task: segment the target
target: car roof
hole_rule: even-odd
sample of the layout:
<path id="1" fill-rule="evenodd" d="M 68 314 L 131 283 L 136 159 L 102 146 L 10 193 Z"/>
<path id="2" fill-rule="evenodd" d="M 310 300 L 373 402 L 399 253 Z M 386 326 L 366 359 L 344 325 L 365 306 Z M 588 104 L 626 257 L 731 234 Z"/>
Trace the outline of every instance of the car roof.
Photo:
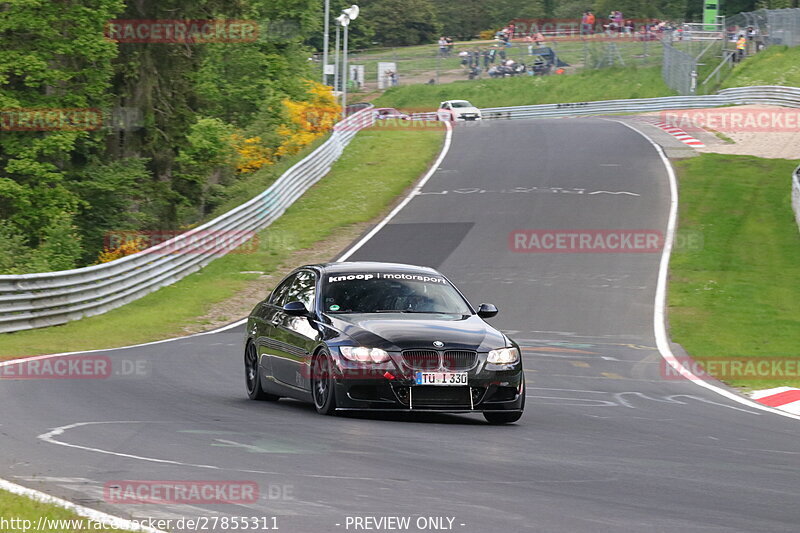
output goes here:
<path id="1" fill-rule="evenodd" d="M 467 100 L 462 100 L 456 99 L 458 100 L 448 100 L 441 103 L 456 103 L 456 102 L 471 103 Z"/>
<path id="2" fill-rule="evenodd" d="M 442 275 L 433 268 L 428 267 L 397 263 L 383 262 L 359 261 L 361 262 L 343 262 L 327 263 L 308 265 L 304 268 L 313 268 L 319 270 L 324 274 L 346 272 L 375 271 L 381 272 L 404 273 L 412 273 L 431 274 Z"/>

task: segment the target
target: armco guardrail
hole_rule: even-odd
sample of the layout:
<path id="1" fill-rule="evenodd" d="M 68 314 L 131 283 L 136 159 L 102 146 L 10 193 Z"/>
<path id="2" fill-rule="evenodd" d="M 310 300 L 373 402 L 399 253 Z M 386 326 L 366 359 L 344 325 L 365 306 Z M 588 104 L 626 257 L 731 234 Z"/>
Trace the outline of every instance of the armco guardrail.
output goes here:
<path id="1" fill-rule="evenodd" d="M 795 215 L 795 218 L 800 230 L 800 165 L 795 171 L 792 178 L 792 204 Z"/>
<path id="2" fill-rule="evenodd" d="M 800 88 L 776 86 L 758 86 L 726 89 L 712 95 L 661 97 L 640 99 L 595 101 L 587 102 L 545 104 L 526 106 L 485 108 L 481 109 L 484 119 L 512 119 L 545 118 L 635 113 L 680 109 L 685 109 L 747 104 L 779 105 L 789 107 L 800 107 Z"/>
<path id="3" fill-rule="evenodd" d="M 327 141 L 308 156 L 293 166 L 266 190 L 251 200 L 196 228 L 141 252 L 108 263 L 66 271 L 0 276 L 0 332 L 8 332 L 65 323 L 79 318 L 103 313 L 137 299 L 161 287 L 172 283 L 199 269 L 214 259 L 230 251 L 244 237 L 267 226 L 283 214 L 286 209 L 310 187 L 325 175 L 358 131 L 373 124 L 375 117 L 369 107 L 337 124 Z"/>

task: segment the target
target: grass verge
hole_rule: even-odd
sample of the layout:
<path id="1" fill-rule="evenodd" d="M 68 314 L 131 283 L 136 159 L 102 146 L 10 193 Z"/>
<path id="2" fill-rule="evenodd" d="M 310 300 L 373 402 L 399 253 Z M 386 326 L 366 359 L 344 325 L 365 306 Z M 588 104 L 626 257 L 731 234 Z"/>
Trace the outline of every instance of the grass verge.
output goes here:
<path id="1" fill-rule="evenodd" d="M 2 531 L 35 531 L 41 519 L 47 520 L 42 522 L 43 527 L 42 531 L 64 533 L 75 533 L 89 531 L 100 533 L 126 533 L 126 530 L 101 528 L 99 524 L 77 515 L 65 509 L 0 490 L 0 518 L 6 521 L 8 529 Z"/>
<path id="2" fill-rule="evenodd" d="M 375 106 L 435 110 L 440 102 L 449 99 L 467 99 L 478 107 L 514 106 L 553 103 L 666 96 L 675 94 L 662 80 L 660 67 L 642 68 L 613 68 L 585 71 L 572 75 L 537 77 L 530 76 L 472 81 L 462 81 L 439 85 L 411 85 L 392 88 L 374 102 Z"/>
<path id="3" fill-rule="evenodd" d="M 289 208 L 283 216 L 259 234 L 259 245 L 250 253 L 232 253 L 214 261 L 202 270 L 143 298 L 105 314 L 53 327 L 0 335 L 0 358 L 69 351 L 105 348 L 152 341 L 180 335 L 185 324 L 196 324 L 211 306 L 232 297 L 260 275 L 274 271 L 296 251 L 316 247 L 339 230 L 374 219 L 427 169 L 440 149 L 444 130 L 370 130 L 359 133 L 334 165 L 331 172 Z"/>
<path id="4" fill-rule="evenodd" d="M 700 231 L 704 237 L 701 249 L 674 254 L 670 265 L 669 316 L 672 340 L 681 344 L 694 359 L 708 363 L 718 359 L 751 361 L 797 361 L 800 357 L 800 284 L 797 279 L 800 262 L 800 234 L 792 213 L 790 176 L 798 161 L 714 154 L 703 155 L 676 163 L 680 182 L 680 231 Z M 798 375 L 760 378 L 760 371 L 754 375 L 717 375 L 721 379 L 734 386 L 761 389 L 786 385 L 800 386 Z"/>

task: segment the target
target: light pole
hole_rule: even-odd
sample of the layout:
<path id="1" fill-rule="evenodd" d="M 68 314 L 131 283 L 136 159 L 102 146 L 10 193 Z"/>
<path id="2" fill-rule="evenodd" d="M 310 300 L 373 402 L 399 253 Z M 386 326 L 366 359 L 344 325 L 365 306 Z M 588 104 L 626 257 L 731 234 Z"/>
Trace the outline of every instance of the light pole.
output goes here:
<path id="1" fill-rule="evenodd" d="M 335 48 L 334 71 L 334 84 L 333 88 L 335 92 L 339 90 L 339 81 L 340 67 L 339 63 L 340 53 L 340 24 L 336 24 L 336 41 Z M 340 18 L 344 16 L 337 17 L 337 22 L 340 22 Z"/>
<path id="2" fill-rule="evenodd" d="M 322 77 L 324 86 L 328 84 L 328 77 L 327 70 L 329 58 L 329 29 L 330 7 L 330 0 L 325 0 L 324 19 L 324 28 L 323 51 L 323 70 Z"/>
<path id="3" fill-rule="evenodd" d="M 343 66 L 342 109 L 342 117 L 346 119 L 347 113 L 347 87 L 349 79 L 348 64 L 348 31 L 349 23 L 357 18 L 359 14 L 359 7 L 356 5 L 351 5 L 351 7 L 343 10 L 342 15 L 336 18 L 344 28 L 343 61 Z"/>

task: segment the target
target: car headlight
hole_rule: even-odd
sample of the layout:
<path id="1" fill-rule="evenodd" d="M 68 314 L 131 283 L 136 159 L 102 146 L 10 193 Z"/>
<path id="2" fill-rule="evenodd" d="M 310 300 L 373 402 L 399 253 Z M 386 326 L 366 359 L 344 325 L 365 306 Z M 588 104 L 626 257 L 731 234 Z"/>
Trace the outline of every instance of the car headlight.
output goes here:
<path id="1" fill-rule="evenodd" d="M 504 348 L 490 351 L 489 350 L 487 362 L 489 363 L 502 364 L 507 364 L 516 363 L 519 359 L 520 355 L 518 349 L 513 347 Z"/>
<path id="2" fill-rule="evenodd" d="M 339 349 L 341 353 L 346 359 L 357 362 L 368 363 L 381 363 L 389 361 L 390 358 L 388 353 L 382 349 L 362 347 L 342 346 Z"/>

